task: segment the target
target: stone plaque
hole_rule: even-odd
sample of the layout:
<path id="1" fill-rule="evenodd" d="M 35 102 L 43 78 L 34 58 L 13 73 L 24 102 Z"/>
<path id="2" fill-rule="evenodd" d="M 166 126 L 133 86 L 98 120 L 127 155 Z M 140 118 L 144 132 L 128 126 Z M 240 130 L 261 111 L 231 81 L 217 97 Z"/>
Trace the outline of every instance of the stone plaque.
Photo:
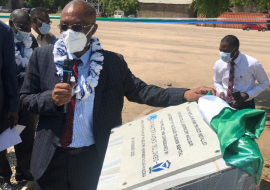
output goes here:
<path id="1" fill-rule="evenodd" d="M 200 114 L 196 103 L 192 102 L 164 109 L 149 116 L 144 117 L 124 125 L 124 144 L 121 158 L 120 175 L 118 185 L 118 189 L 133 189 L 172 175 L 185 171 L 221 158 L 221 154 L 220 150 L 219 141 L 216 134 L 205 122 Z"/>

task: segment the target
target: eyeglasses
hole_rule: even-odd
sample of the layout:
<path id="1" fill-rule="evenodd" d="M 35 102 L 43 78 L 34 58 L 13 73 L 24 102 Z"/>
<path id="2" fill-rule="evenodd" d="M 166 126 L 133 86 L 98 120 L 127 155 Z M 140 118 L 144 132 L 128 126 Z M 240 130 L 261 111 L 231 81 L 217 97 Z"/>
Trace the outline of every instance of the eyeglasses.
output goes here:
<path id="1" fill-rule="evenodd" d="M 36 17 L 38 21 L 39 20 L 42 24 L 42 22 L 49 24 L 50 26 L 52 23 L 52 21 L 48 21 L 50 22 L 48 23 L 43 19 L 39 19 L 41 18 Z"/>
<path id="2" fill-rule="evenodd" d="M 80 24 L 69 25 L 63 24 L 59 24 L 58 27 L 63 31 L 68 31 L 66 30 L 70 29 L 76 32 L 79 32 L 83 30 L 83 28 L 89 27 L 95 25 L 95 22 L 94 24 L 86 25 L 84 26 Z"/>
<path id="3" fill-rule="evenodd" d="M 13 24 L 17 30 L 18 30 L 26 32 L 32 31 L 30 30 L 32 29 L 27 27 L 27 26 L 20 24 L 20 26 L 17 22 L 16 24 L 12 19 Z"/>

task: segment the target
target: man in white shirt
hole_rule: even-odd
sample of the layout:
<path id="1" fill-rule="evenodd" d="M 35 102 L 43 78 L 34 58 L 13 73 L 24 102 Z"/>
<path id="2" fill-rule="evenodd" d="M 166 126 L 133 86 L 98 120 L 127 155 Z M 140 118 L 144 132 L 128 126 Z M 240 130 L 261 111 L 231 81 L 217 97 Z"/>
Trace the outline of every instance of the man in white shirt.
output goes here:
<path id="1" fill-rule="evenodd" d="M 221 40 L 220 47 L 220 57 L 221 59 L 216 62 L 214 68 L 214 84 L 220 98 L 224 99 L 228 103 L 233 107 L 240 110 L 249 108 L 254 109 L 255 107 L 254 98 L 256 97 L 269 86 L 269 81 L 268 77 L 259 61 L 252 57 L 241 53 L 239 50 L 239 41 L 237 37 L 232 35 L 227 35 Z M 258 85 L 254 85 L 257 79 Z"/>

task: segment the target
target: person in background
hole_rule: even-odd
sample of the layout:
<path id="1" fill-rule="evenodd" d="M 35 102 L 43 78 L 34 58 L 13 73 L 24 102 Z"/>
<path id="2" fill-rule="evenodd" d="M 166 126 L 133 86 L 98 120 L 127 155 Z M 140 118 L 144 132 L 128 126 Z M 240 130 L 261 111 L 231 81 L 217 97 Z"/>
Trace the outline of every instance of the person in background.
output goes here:
<path id="1" fill-rule="evenodd" d="M 52 21 L 50 19 L 46 9 L 41 7 L 38 7 L 31 11 L 30 16 L 31 14 L 32 24 L 32 34 L 34 35 L 37 40 L 39 47 L 40 47 L 52 44 L 56 39 L 56 38 L 53 34 L 49 32 L 51 29 L 51 25 Z"/>
<path id="2" fill-rule="evenodd" d="M 29 61 L 34 49 L 38 46 L 36 39 L 31 35 L 31 18 L 24 10 L 18 9 L 12 12 L 9 19 L 9 25 L 12 29 L 14 36 L 12 43 L 13 47 L 13 53 L 15 57 L 16 67 L 13 72 L 17 73 L 17 77 L 18 89 L 20 90 L 24 80 L 24 77 Z M 30 163 L 32 152 L 34 140 L 35 131 L 38 119 L 38 116 L 22 110 L 20 106 L 17 106 L 16 111 L 18 110 L 18 124 L 26 127 L 21 134 L 22 143 L 15 145 L 15 152 L 17 160 L 16 173 L 15 177 L 16 181 L 22 181 L 24 180 L 29 181 L 34 180 L 30 171 Z M 3 168 L 5 164 L 6 173 L 8 173 L 11 178 L 11 172 L 10 167 L 7 161 L 0 161 L 0 164 Z"/>
<path id="3" fill-rule="evenodd" d="M 7 128 L 16 126 L 18 119 L 17 110 L 19 103 L 19 94 L 16 75 L 16 65 L 15 60 L 14 45 L 13 32 L 11 28 L 2 22 L 0 20 L 0 81 L 0 136 Z M 11 190 L 12 187 L 10 183 L 10 179 L 12 172 L 8 161 L 6 155 L 6 150 L 0 152 L 0 188 L 3 190 Z"/>
<path id="4" fill-rule="evenodd" d="M 196 100 L 210 91 L 215 95 L 215 89 L 204 87 L 189 90 L 182 88 L 172 88 L 164 89 L 153 85 L 149 85 L 133 75 L 122 55 L 102 49 L 99 39 L 93 36 L 98 28 L 96 21 L 96 12 L 90 3 L 80 0 L 75 0 L 66 5 L 62 13 L 59 27 L 63 38 L 58 38 L 54 45 L 47 46 L 35 49 L 29 63 L 29 68 L 26 73 L 25 80 L 20 95 L 23 109 L 40 115 L 31 162 L 31 170 L 36 181 L 34 189 L 63 190 L 95 190 L 97 185 L 112 128 L 122 124 L 121 114 L 123 106 L 124 96 L 130 101 L 158 107 L 164 107 L 181 104 L 187 101 Z M 77 85 L 61 82 L 63 70 L 62 63 L 68 56 L 74 65 L 72 71 L 72 79 Z M 63 111 L 63 104 L 68 104 L 67 113 Z M 74 88 L 74 96 L 72 92 Z"/>
<path id="5" fill-rule="evenodd" d="M 216 62 L 214 68 L 214 84 L 219 96 L 233 107 L 239 110 L 248 108 L 255 109 L 255 105 L 254 98 L 258 96 L 262 92 L 269 86 L 269 80 L 267 75 L 259 61 L 249 55 L 243 54 L 239 51 L 240 43 L 237 37 L 232 35 L 226 35 L 221 41 L 219 51 L 220 49 L 220 57 L 221 59 Z M 256 80 L 260 84 L 254 85 Z"/>
<path id="6" fill-rule="evenodd" d="M 15 9 L 11 14 L 9 20 L 9 25 L 12 29 L 14 33 L 14 39 L 15 57 L 17 68 L 17 77 L 18 79 L 19 91 L 24 79 L 24 75 L 30 58 L 34 49 L 39 46 L 38 45 L 37 41 L 35 38 L 31 33 L 31 19 L 29 15 L 24 11 L 20 9 Z"/>

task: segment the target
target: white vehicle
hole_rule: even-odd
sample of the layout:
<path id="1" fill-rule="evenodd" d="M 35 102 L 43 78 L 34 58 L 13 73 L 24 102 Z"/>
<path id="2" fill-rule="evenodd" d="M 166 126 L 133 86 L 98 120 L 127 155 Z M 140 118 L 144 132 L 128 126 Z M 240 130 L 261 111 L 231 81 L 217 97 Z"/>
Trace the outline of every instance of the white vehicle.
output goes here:
<path id="1" fill-rule="evenodd" d="M 124 11 L 119 10 L 115 10 L 114 13 L 114 18 L 124 18 L 125 17 L 124 12 Z"/>
<path id="2" fill-rule="evenodd" d="M 129 15 L 128 18 L 136 18 L 136 16 L 134 15 Z"/>
<path id="3" fill-rule="evenodd" d="M 3 13 L 11 13 L 11 10 L 6 8 L 2 6 L 0 6 L 0 12 Z"/>

